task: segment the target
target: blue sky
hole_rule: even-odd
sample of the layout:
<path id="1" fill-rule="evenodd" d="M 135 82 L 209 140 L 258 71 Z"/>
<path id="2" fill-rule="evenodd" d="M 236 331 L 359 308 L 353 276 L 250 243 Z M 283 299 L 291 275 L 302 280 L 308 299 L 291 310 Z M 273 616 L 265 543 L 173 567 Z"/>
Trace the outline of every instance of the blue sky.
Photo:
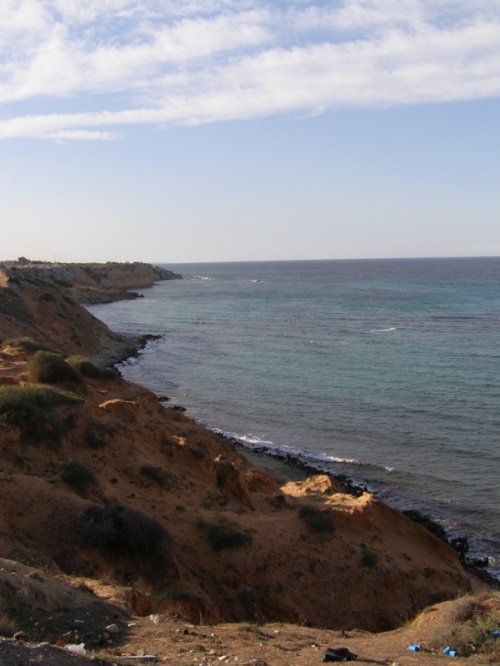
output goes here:
<path id="1" fill-rule="evenodd" d="M 0 9 L 0 216 L 2 228 L 0 257 L 74 261 L 138 260 L 160 262 L 443 256 L 488 256 L 500 254 L 500 0 L 288 0 L 3 0 Z"/>

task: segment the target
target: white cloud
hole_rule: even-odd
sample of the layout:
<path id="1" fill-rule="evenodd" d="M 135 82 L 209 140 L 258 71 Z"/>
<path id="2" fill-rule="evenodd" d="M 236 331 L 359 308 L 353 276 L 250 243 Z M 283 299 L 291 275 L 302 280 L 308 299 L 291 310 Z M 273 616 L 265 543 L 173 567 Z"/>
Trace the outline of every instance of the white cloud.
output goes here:
<path id="1" fill-rule="evenodd" d="M 330 6 L 315 1 L 270 3 L 247 0 L 180 1 L 138 0 L 5 0 L 0 13 L 0 97 L 5 109 L 0 125 L 0 137 L 84 138 L 115 138 L 112 127 L 140 123 L 171 123 L 190 124 L 287 112 L 314 113 L 341 107 L 377 106 L 500 97 L 500 0 L 350 0 Z M 76 112 L 56 113 L 64 99 Z M 38 99 L 54 112 L 36 113 Z M 9 116 L 9 102 L 16 102 L 16 113 Z M 97 111 L 81 113 L 90 105 Z M 18 113 L 23 104 L 28 112 Z M 96 133 L 95 127 L 107 128 Z"/>
<path id="2" fill-rule="evenodd" d="M 100 140 L 104 141 L 115 140 L 119 138 L 118 134 L 110 132 L 83 130 L 57 130 L 59 131 L 47 132 L 44 136 L 49 139 L 53 139 L 57 141 L 62 142 L 77 140 Z"/>

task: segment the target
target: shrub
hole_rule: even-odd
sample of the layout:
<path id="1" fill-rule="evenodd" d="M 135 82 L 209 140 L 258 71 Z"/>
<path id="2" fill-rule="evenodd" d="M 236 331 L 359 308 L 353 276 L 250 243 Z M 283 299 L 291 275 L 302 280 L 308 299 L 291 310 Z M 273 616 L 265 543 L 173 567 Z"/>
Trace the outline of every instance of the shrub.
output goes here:
<path id="1" fill-rule="evenodd" d="M 429 639 L 429 645 L 431 649 L 441 650 L 448 645 L 460 655 L 466 657 L 478 651 L 486 652 L 495 648 L 495 640 L 492 635 L 493 631 L 498 629 L 499 622 L 497 613 L 479 598 L 467 596 L 450 605 L 443 614 L 443 625 L 436 627 Z"/>
<path id="2" fill-rule="evenodd" d="M 459 599 L 447 607 L 443 615 L 445 620 L 449 624 L 454 624 L 466 622 L 475 618 L 480 615 L 484 610 L 483 606 L 478 598 L 468 595 Z"/>
<path id="3" fill-rule="evenodd" d="M 19 426 L 35 426 L 47 422 L 50 410 L 58 406 L 75 404 L 81 401 L 81 397 L 43 387 L 0 386 L 0 422 L 10 425 Z"/>
<path id="4" fill-rule="evenodd" d="M 118 503 L 104 506 L 93 505 L 86 511 L 81 531 L 83 544 L 95 548 L 103 554 L 111 557 L 124 559 L 135 563 L 141 560 L 152 565 L 160 566 L 165 563 L 165 551 L 172 546 L 172 538 L 166 529 L 156 520 L 128 506 Z"/>
<path id="5" fill-rule="evenodd" d="M 47 351 L 38 351 L 30 359 L 28 363 L 28 374 L 31 381 L 46 383 L 59 383 L 67 381 L 82 382 L 82 376 L 77 370 L 66 362 L 61 355 Z"/>
<path id="6" fill-rule="evenodd" d="M 66 359 L 67 363 L 78 371 L 82 375 L 89 378 L 106 379 L 116 379 L 120 377 L 119 372 L 111 367 L 99 368 L 92 363 L 91 361 L 80 356 L 72 356 Z"/>
<path id="7" fill-rule="evenodd" d="M 376 566 L 377 562 L 377 556 L 374 552 L 370 550 L 366 550 L 363 554 L 361 560 L 362 565 L 369 568 L 373 568 Z"/>
<path id="8" fill-rule="evenodd" d="M 160 467 L 153 466 L 147 465 L 143 465 L 140 469 L 140 473 L 147 478 L 157 484 L 165 488 L 169 488 L 171 478 L 169 474 Z"/>
<path id="9" fill-rule="evenodd" d="M 328 537 L 334 534 L 335 529 L 331 512 L 327 509 L 322 510 L 315 506 L 305 504 L 300 507 L 299 511 L 299 515 L 305 522 L 309 530 L 324 537 Z"/>
<path id="10" fill-rule="evenodd" d="M 39 298 L 39 300 L 42 302 L 56 302 L 56 300 L 54 296 L 50 293 L 48 292 L 44 292 Z"/>
<path id="11" fill-rule="evenodd" d="M 62 460 L 59 464 L 59 468 L 61 472 L 62 479 L 80 495 L 85 493 L 90 485 L 97 486 L 98 482 L 96 476 L 90 468 L 84 464 L 72 458 Z"/>
<path id="12" fill-rule="evenodd" d="M 15 622 L 5 613 L 0 613 L 0 636 L 11 638 L 18 628 Z"/>
<path id="13" fill-rule="evenodd" d="M 217 522 L 209 523 L 199 522 L 199 526 L 204 529 L 208 540 L 214 552 L 219 552 L 226 549 L 237 549 L 246 545 L 250 545 L 252 541 L 251 536 L 247 533 L 242 532 L 238 530 L 236 525 L 224 518 L 220 518 Z"/>
<path id="14" fill-rule="evenodd" d="M 101 448 L 105 446 L 107 437 L 111 437 L 114 433 L 115 429 L 107 424 L 97 420 L 90 419 L 87 423 L 84 435 L 86 444 L 89 448 L 96 449 Z"/>
<path id="15" fill-rule="evenodd" d="M 33 354 L 39 351 L 47 351 L 47 347 L 30 337 L 22 337 L 18 338 L 13 338 L 3 341 L 2 346 L 3 348 L 10 347 L 20 348 L 29 353 L 29 354 Z"/>

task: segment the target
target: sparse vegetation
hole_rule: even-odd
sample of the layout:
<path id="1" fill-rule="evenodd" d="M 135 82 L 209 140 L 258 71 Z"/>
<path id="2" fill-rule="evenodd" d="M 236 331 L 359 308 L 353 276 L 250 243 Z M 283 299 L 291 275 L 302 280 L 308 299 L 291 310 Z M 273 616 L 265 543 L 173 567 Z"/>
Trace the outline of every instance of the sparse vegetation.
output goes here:
<path id="1" fill-rule="evenodd" d="M 82 375 L 86 377 L 100 379 L 118 379 L 120 375 L 117 370 L 110 367 L 100 368 L 96 366 L 89 360 L 80 356 L 72 356 L 66 359 L 67 363 L 78 371 Z"/>
<path id="2" fill-rule="evenodd" d="M 2 344 L 2 348 L 13 347 L 22 349 L 30 354 L 34 354 L 38 351 L 48 351 L 47 347 L 30 337 L 26 336 L 27 337 L 12 338 L 5 340 Z"/>
<path id="3" fill-rule="evenodd" d="M 59 464 L 59 468 L 61 473 L 62 479 L 80 495 L 84 495 L 90 486 L 97 486 L 98 482 L 94 472 L 86 465 L 72 458 L 63 459 Z"/>
<path id="4" fill-rule="evenodd" d="M 363 566 L 370 568 L 375 568 L 377 564 L 377 554 L 367 548 L 362 555 L 361 562 Z"/>
<path id="5" fill-rule="evenodd" d="M 50 410 L 58 406 L 77 404 L 82 399 L 72 394 L 43 387 L 17 386 L 0 386 L 0 422 L 15 426 L 36 426 L 47 421 Z"/>
<path id="6" fill-rule="evenodd" d="M 477 652 L 486 652 L 495 649 L 495 639 L 492 635 L 493 631 L 498 630 L 499 625 L 500 601 L 496 604 L 493 597 L 479 597 L 467 596 L 450 605 L 443 615 L 444 624 L 435 628 L 433 633 L 429 640 L 429 645 L 431 649 L 441 650 L 448 645 L 461 656 L 467 657 Z"/>
<path id="7" fill-rule="evenodd" d="M 14 620 L 13 620 L 5 613 L 0 613 L 0 636 L 11 638 L 18 628 Z"/>
<path id="8" fill-rule="evenodd" d="M 81 383 L 82 379 L 82 375 L 73 367 L 67 363 L 61 355 L 47 351 L 37 351 L 30 359 L 28 363 L 28 373 L 30 380 L 36 382 L 56 384 L 68 381 Z"/>
<path id="9" fill-rule="evenodd" d="M 140 469 L 140 473 L 145 477 L 150 480 L 162 487 L 167 488 L 170 486 L 170 481 L 171 477 L 167 472 L 160 467 L 147 465 L 143 465 Z"/>
<path id="10" fill-rule="evenodd" d="M 160 577 L 166 568 L 173 565 L 173 559 L 170 551 L 173 543 L 171 535 L 158 521 L 130 507 L 119 503 L 102 506 L 93 505 L 85 512 L 81 529 L 81 536 L 83 545 L 95 548 L 105 556 L 130 564 L 130 575 L 142 576 L 146 579 L 150 580 Z"/>
<path id="11" fill-rule="evenodd" d="M 44 292 L 46 293 L 41 294 L 39 298 L 40 302 L 49 303 L 56 302 L 56 300 L 54 296 L 50 293 L 48 292 Z"/>
<path id="12" fill-rule="evenodd" d="M 321 509 L 315 506 L 307 504 L 303 504 L 299 510 L 299 515 L 305 522 L 309 530 L 314 533 L 324 537 L 328 537 L 333 535 L 335 531 L 333 520 L 331 513 L 328 509 Z"/>
<path id="13" fill-rule="evenodd" d="M 86 426 L 84 435 L 86 444 L 89 448 L 96 449 L 104 447 L 108 438 L 112 437 L 115 431 L 113 427 L 101 421 L 89 419 Z"/>
<path id="14" fill-rule="evenodd" d="M 214 552 L 219 552 L 226 549 L 237 549 L 251 544 L 252 540 L 250 534 L 240 531 L 236 525 L 225 518 L 221 518 L 214 522 L 206 523 L 200 520 L 198 524 L 205 532 L 207 538 Z"/>

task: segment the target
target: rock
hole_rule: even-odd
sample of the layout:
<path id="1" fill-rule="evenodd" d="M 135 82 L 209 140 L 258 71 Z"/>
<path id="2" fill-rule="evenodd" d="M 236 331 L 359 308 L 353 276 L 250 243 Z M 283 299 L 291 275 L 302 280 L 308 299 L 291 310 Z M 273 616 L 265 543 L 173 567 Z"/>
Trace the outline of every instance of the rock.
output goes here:
<path id="1" fill-rule="evenodd" d="M 320 658 L 325 662 L 338 662 L 353 661 L 357 659 L 357 655 L 351 652 L 345 647 L 339 648 L 327 648 L 320 654 Z"/>
<path id="2" fill-rule="evenodd" d="M 110 634 L 116 634 L 120 633 L 120 629 L 118 625 L 115 623 L 113 623 L 104 628 L 104 631 L 108 632 Z"/>

